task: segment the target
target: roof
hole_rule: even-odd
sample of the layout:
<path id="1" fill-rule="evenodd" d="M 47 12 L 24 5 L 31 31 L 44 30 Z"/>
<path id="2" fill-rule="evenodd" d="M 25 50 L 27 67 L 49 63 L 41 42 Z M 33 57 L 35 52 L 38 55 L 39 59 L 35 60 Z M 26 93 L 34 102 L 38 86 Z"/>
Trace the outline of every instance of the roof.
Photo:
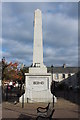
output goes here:
<path id="1" fill-rule="evenodd" d="M 59 67 L 53 67 L 53 73 L 77 73 L 78 71 L 78 67 L 65 67 L 67 68 Z M 51 67 L 47 67 L 47 70 L 50 74 L 51 70 Z"/>
<path id="2" fill-rule="evenodd" d="M 65 67 L 67 68 L 59 67 L 53 67 L 53 73 L 77 73 L 79 71 L 78 67 Z M 51 67 L 47 67 L 47 72 L 50 73 L 51 73 L 52 68 Z M 25 72 L 29 72 L 29 67 L 25 67 L 27 71 Z"/>

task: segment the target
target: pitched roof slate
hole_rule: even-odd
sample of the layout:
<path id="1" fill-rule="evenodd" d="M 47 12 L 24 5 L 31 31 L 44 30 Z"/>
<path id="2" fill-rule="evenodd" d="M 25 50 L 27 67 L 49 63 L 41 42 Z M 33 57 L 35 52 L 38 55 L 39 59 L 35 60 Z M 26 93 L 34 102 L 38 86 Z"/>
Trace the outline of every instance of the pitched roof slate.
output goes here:
<path id="1" fill-rule="evenodd" d="M 78 67 L 65 67 L 67 68 L 59 67 L 53 67 L 53 73 L 77 73 L 78 71 Z M 51 67 L 47 67 L 47 72 L 50 73 L 51 73 Z"/>

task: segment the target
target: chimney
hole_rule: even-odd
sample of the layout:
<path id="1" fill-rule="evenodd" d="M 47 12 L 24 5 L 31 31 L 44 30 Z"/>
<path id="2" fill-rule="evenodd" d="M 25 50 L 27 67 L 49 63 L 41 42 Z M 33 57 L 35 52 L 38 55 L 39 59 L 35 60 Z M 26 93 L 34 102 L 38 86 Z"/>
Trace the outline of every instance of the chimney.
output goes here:
<path id="1" fill-rule="evenodd" d="M 63 68 L 66 68 L 66 64 L 63 64 Z"/>

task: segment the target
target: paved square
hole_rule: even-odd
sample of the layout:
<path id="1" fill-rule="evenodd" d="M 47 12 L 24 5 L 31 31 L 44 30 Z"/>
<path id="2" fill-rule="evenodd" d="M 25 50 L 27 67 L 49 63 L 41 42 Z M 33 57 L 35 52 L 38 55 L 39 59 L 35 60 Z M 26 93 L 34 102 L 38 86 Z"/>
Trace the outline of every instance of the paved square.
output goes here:
<path id="1" fill-rule="evenodd" d="M 31 120 L 36 118 L 37 116 L 37 110 L 36 112 L 37 107 L 41 106 L 43 107 L 47 106 L 47 103 L 26 103 L 24 104 L 24 108 L 22 108 L 22 104 L 20 103 L 19 103 L 15 105 L 13 103 L 3 102 L 2 106 L 3 110 L 2 108 L 2 114 L 3 118 L 17 118 L 15 119 L 20 118 L 26 118 L 27 120 Z M 55 107 L 54 105 L 55 111 L 53 115 L 53 119 L 54 118 L 57 120 L 59 118 L 75 118 L 75 119 L 79 118 L 80 111 L 79 110 L 79 106 L 77 104 L 71 103 L 71 102 L 61 98 L 59 98 L 57 103 L 55 103 Z"/>

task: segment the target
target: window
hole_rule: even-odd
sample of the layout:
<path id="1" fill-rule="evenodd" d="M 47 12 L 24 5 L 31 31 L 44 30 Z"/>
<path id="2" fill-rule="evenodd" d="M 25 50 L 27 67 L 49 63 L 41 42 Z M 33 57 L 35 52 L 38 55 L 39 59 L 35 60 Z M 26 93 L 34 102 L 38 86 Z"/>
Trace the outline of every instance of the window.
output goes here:
<path id="1" fill-rule="evenodd" d="M 59 77 L 57 73 L 56 75 L 56 79 L 60 78 Z"/>

